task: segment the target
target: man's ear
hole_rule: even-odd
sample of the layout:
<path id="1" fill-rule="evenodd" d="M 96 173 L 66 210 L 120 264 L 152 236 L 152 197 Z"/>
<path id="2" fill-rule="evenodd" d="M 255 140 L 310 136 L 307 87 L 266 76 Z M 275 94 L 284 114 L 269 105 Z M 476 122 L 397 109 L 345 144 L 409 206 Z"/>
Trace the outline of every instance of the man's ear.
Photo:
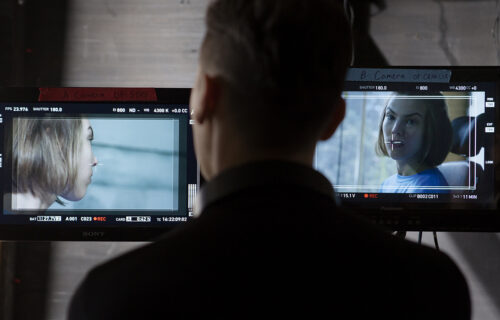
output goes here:
<path id="1" fill-rule="evenodd" d="M 201 91 L 200 102 L 198 107 L 195 113 L 195 118 L 196 122 L 201 124 L 206 119 L 212 117 L 215 111 L 220 103 L 221 99 L 222 87 L 221 79 L 205 74 L 200 75 L 202 83 L 200 85 Z"/>
<path id="2" fill-rule="evenodd" d="M 328 140 L 333 134 L 344 118 L 345 114 L 345 110 L 346 106 L 345 101 L 343 98 L 339 97 L 336 104 L 335 109 L 330 118 L 330 121 L 322 134 L 320 138 L 320 140 Z"/>

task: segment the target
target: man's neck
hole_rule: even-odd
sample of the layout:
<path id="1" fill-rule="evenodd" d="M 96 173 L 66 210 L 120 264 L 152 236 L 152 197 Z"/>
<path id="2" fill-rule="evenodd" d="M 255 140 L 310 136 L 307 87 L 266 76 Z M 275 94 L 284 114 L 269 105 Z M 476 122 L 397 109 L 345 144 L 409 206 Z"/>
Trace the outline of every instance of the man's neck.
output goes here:
<path id="1" fill-rule="evenodd" d="M 204 127 L 197 130 L 200 137 L 200 142 L 204 144 L 200 149 L 205 159 L 203 171 L 204 177 L 207 181 L 216 176 L 223 171 L 252 162 L 271 160 L 278 160 L 299 163 L 311 167 L 313 162 L 316 143 L 301 147 L 294 150 L 269 146 L 264 147 L 262 143 L 252 143 L 242 136 L 238 130 L 225 115 L 223 109 L 218 116 L 208 120 L 203 125 Z"/>
<path id="2" fill-rule="evenodd" d="M 214 152 L 213 165 L 212 170 L 213 174 L 209 179 L 228 169 L 254 162 L 276 160 L 292 162 L 301 164 L 312 167 L 314 152 L 314 148 L 312 151 L 294 152 L 286 152 L 273 149 L 272 150 L 249 148 L 240 148 L 244 144 L 239 144 L 239 146 L 229 147 L 227 146 L 218 152 Z"/>

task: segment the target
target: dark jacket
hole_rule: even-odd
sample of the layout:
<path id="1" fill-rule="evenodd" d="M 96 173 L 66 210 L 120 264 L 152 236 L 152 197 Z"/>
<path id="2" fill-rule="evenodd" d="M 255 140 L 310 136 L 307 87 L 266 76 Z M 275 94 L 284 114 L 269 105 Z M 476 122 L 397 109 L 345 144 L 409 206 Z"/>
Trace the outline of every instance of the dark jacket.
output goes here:
<path id="1" fill-rule="evenodd" d="M 92 270 L 76 292 L 71 304 L 69 319 L 169 319 L 199 317 L 208 318 L 255 319 L 273 317 L 284 319 L 292 317 L 350 319 L 470 319 L 470 303 L 468 290 L 464 277 L 449 257 L 432 249 L 398 239 L 350 214 L 343 214 L 336 205 L 331 184 L 321 174 L 305 166 L 280 162 L 265 162 L 252 164 L 226 171 L 205 185 L 199 195 L 198 208 L 200 216 L 168 233 L 156 242 L 121 256 Z"/>

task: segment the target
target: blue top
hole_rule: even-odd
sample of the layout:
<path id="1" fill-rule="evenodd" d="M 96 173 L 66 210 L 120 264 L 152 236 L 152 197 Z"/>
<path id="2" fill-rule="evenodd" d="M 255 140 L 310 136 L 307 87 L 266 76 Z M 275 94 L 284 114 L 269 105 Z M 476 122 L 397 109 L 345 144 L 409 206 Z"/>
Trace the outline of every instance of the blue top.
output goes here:
<path id="1" fill-rule="evenodd" d="M 402 176 L 398 174 L 395 174 L 386 179 L 381 185 L 380 192 L 391 193 L 448 193 L 450 190 L 437 188 L 438 187 L 449 186 L 442 173 L 436 168 L 432 168 L 410 176 Z"/>

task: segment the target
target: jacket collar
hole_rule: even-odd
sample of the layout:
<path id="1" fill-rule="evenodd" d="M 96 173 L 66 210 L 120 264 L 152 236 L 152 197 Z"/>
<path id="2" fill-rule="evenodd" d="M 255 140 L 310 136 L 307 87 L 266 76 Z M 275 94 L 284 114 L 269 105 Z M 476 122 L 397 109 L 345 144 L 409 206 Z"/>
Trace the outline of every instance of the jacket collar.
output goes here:
<path id="1" fill-rule="evenodd" d="M 197 196 L 193 215 L 198 216 L 210 205 L 224 198 L 242 190 L 250 188 L 274 185 L 291 185 L 308 188 L 332 198 L 335 202 L 336 200 L 332 184 L 319 172 L 308 166 L 291 162 L 273 160 L 271 161 L 263 161 L 250 163 L 225 170 L 204 185 Z"/>

